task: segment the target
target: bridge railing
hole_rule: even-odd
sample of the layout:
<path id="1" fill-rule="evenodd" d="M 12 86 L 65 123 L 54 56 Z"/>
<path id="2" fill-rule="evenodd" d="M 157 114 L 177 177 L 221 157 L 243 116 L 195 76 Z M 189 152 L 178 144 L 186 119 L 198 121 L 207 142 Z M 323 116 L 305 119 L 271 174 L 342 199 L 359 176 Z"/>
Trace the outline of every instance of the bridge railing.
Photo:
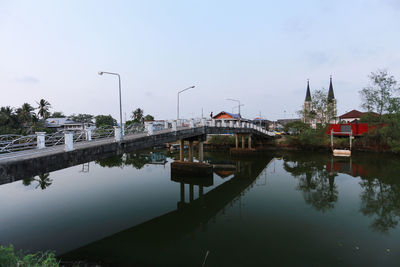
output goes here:
<path id="1" fill-rule="evenodd" d="M 162 132 L 168 132 L 200 127 L 218 127 L 241 128 L 246 128 L 253 129 L 267 135 L 274 136 L 275 133 L 266 130 L 257 125 L 250 122 L 240 121 L 219 120 L 200 118 L 195 118 L 191 119 L 183 119 L 179 121 L 173 120 L 167 121 L 158 121 L 154 123 L 150 122 L 131 124 L 124 128 L 122 134 L 119 127 L 108 127 L 88 128 L 84 130 L 72 132 L 66 131 L 60 131 L 50 134 L 40 133 L 36 133 L 36 135 L 30 135 L 24 136 L 12 134 L 4 135 L 0 135 L 0 153 L 10 152 L 14 152 L 22 150 L 38 148 L 52 147 L 65 144 L 67 151 L 67 141 L 73 145 L 73 143 L 96 140 L 114 137 L 115 141 L 121 141 L 122 136 L 129 136 L 141 134 L 153 135 Z M 67 139 L 65 137 L 69 135 Z"/>

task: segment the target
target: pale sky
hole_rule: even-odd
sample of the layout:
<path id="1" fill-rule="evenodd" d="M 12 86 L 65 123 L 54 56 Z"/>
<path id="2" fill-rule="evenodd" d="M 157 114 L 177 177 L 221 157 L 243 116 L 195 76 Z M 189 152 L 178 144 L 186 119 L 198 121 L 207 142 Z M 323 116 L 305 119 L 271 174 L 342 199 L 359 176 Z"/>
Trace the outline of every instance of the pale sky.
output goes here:
<path id="1" fill-rule="evenodd" d="M 123 113 L 129 118 L 131 111 L 138 107 L 160 119 L 176 119 L 177 91 L 195 84 L 194 89 L 181 94 L 180 116 L 184 118 L 200 117 L 202 109 L 207 117 L 212 110 L 215 114 L 222 110 L 230 112 L 236 104 L 225 98 L 239 99 L 243 103 L 242 116 L 252 119 L 260 114 L 267 119 L 297 117 L 295 112 L 301 109 L 306 93 L 306 79 L 310 79 L 311 90 L 329 87 L 329 75 L 333 75 L 335 97 L 338 103 L 338 114 L 360 108 L 359 90 L 368 84 L 368 73 L 385 68 L 400 82 L 400 0 L 316 0 L 244 1 L 188 0 L 177 1 L 161 0 L 126 1 L 40 0 L 32 1 L 0 0 L 0 105 L 17 107 L 26 102 L 35 105 L 42 97 L 51 103 L 54 111 L 62 111 L 68 115 L 73 113 L 110 114 L 117 119 L 119 115 L 117 77 L 97 75 L 98 71 L 120 72 L 122 79 Z"/>

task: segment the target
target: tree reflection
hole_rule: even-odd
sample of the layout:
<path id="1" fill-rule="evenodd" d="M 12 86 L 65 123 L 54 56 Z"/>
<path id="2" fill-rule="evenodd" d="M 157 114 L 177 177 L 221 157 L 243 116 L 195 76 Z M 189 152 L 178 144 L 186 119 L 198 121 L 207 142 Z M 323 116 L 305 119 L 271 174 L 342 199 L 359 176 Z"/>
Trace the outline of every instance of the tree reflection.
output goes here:
<path id="1" fill-rule="evenodd" d="M 338 191 L 334 180 L 337 175 L 336 173 L 331 173 L 326 171 L 323 157 L 314 158 L 312 157 L 298 157 L 284 156 L 284 169 L 288 172 L 292 174 L 292 176 L 298 179 L 298 184 L 297 189 L 302 191 L 305 202 L 315 208 L 316 210 L 324 212 L 333 209 L 338 199 Z"/>
<path id="2" fill-rule="evenodd" d="M 137 169 L 141 169 L 142 168 L 147 164 L 151 162 L 151 160 L 147 154 L 125 153 L 127 154 L 122 154 L 99 160 L 96 160 L 95 163 L 98 164 L 103 167 L 107 167 L 111 168 L 114 167 L 118 167 L 122 168 L 126 166 L 131 166 Z"/>
<path id="3" fill-rule="evenodd" d="M 49 173 L 45 173 L 38 176 L 38 178 L 33 179 L 38 182 L 38 185 L 34 188 L 37 189 L 39 187 L 43 190 L 50 186 L 51 185 L 53 180 L 49 178 L 50 174 Z"/>

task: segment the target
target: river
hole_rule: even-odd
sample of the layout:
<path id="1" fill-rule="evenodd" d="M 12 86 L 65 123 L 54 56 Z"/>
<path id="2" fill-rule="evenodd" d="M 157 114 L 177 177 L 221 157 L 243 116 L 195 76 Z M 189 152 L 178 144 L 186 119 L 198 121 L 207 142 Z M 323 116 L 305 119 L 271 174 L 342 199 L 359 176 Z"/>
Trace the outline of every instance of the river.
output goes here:
<path id="1" fill-rule="evenodd" d="M 205 161 L 215 165 L 213 176 L 196 178 L 188 177 L 171 177 L 170 163 L 178 156 L 165 151 L 143 151 L 117 156 L 32 177 L 6 184 L 0 185 L 0 245 L 12 244 L 25 252 L 53 250 L 62 261 L 80 261 L 121 266 L 201 266 L 204 262 L 206 266 L 398 266 L 400 262 L 400 159 L 390 155 L 370 154 L 360 154 L 347 158 L 335 158 L 328 154 L 316 152 L 279 152 L 258 154 L 253 157 L 231 157 L 225 152 L 205 152 Z"/>

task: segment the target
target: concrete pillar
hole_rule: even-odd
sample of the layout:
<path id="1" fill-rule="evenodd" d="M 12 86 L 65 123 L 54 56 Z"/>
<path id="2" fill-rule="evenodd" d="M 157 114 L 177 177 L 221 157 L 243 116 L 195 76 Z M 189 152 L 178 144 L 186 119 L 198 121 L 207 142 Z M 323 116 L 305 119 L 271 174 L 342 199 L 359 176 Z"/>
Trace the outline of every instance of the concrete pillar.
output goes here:
<path id="1" fill-rule="evenodd" d="M 199 197 L 202 197 L 204 193 L 203 186 L 200 185 L 199 188 Z"/>
<path id="2" fill-rule="evenodd" d="M 191 184 L 189 186 L 189 201 L 190 203 L 193 202 L 194 198 L 194 186 L 195 185 Z"/>
<path id="3" fill-rule="evenodd" d="M 87 141 L 91 141 L 92 139 L 92 130 L 88 128 L 87 130 L 86 128 L 86 139 Z"/>
<path id="4" fill-rule="evenodd" d="M 192 119 L 190 119 L 190 125 L 189 123 L 190 127 L 190 128 L 194 128 L 194 120 Z"/>
<path id="5" fill-rule="evenodd" d="M 180 150 L 180 162 L 184 162 L 184 153 L 183 155 L 184 151 L 184 140 L 182 139 L 179 140 Z"/>
<path id="6" fill-rule="evenodd" d="M 247 123 L 243 122 L 242 123 L 242 128 L 245 128 L 245 124 Z"/>
<path id="7" fill-rule="evenodd" d="M 67 153 L 68 151 L 72 151 L 74 150 L 73 141 L 73 133 L 71 132 L 65 132 L 64 141 L 65 139 L 65 147 L 64 149 Z"/>
<path id="8" fill-rule="evenodd" d="M 168 121 L 164 121 L 164 129 L 168 129 L 169 127 Z"/>
<path id="9" fill-rule="evenodd" d="M 182 181 L 180 184 L 180 200 L 183 204 L 185 201 L 185 185 Z"/>
<path id="10" fill-rule="evenodd" d="M 153 123 L 152 122 L 148 122 L 147 125 L 146 130 L 147 128 L 147 134 L 149 135 L 153 135 L 154 131 L 153 127 Z"/>
<path id="11" fill-rule="evenodd" d="M 206 126 L 206 120 L 207 119 L 203 118 L 201 120 L 201 126 Z"/>
<path id="12" fill-rule="evenodd" d="M 235 148 L 238 149 L 239 145 L 239 139 L 238 134 L 235 134 Z"/>
<path id="13" fill-rule="evenodd" d="M 114 139 L 116 142 L 120 142 L 122 139 L 121 128 L 118 126 L 114 126 Z"/>
<path id="14" fill-rule="evenodd" d="M 240 122 L 238 121 L 236 121 L 236 126 L 234 127 L 239 128 L 240 126 Z"/>
<path id="15" fill-rule="evenodd" d="M 189 141 L 189 162 L 193 162 L 193 141 Z"/>
<path id="16" fill-rule="evenodd" d="M 202 163 L 204 159 L 204 154 L 203 149 L 204 143 L 203 141 L 199 141 L 199 162 L 200 162 Z"/>
<path id="17" fill-rule="evenodd" d="M 222 120 L 221 125 L 222 127 L 226 127 L 226 121 L 224 120 Z"/>
<path id="18" fill-rule="evenodd" d="M 42 149 L 45 148 L 45 134 L 47 133 L 43 132 L 36 132 L 37 138 L 37 147 L 38 149 Z"/>
<path id="19" fill-rule="evenodd" d="M 215 127 L 216 126 L 216 122 L 213 118 L 211 121 L 211 127 Z"/>
<path id="20" fill-rule="evenodd" d="M 232 128 L 234 127 L 234 121 L 231 120 L 229 123 L 229 127 Z"/>
<path id="21" fill-rule="evenodd" d="M 252 147 L 251 148 L 252 144 L 252 137 L 250 134 L 248 137 L 248 148 L 251 149 Z"/>
<path id="22" fill-rule="evenodd" d="M 245 149 L 245 138 L 243 134 L 242 137 L 242 149 Z"/>
<path id="23" fill-rule="evenodd" d="M 172 129 L 173 131 L 177 131 L 177 121 L 173 120 L 175 121 L 172 121 Z"/>

